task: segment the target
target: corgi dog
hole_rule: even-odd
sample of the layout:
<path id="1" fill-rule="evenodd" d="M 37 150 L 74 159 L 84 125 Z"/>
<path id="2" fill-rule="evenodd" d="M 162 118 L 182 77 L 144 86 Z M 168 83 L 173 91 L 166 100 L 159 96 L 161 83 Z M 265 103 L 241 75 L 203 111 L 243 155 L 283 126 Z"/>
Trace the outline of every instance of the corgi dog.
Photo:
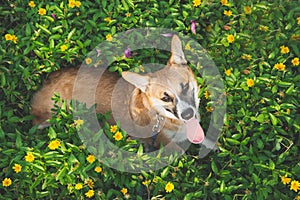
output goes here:
<path id="1" fill-rule="evenodd" d="M 111 112 L 111 123 L 119 121 L 121 128 L 127 131 L 128 135 L 132 135 L 157 149 L 162 145 L 176 150 L 180 150 L 180 144 L 189 141 L 196 144 L 202 143 L 205 137 L 204 132 L 199 123 L 199 112 L 198 114 L 199 100 L 198 95 L 199 89 L 193 72 L 187 64 L 182 48 L 182 43 L 178 36 L 174 35 L 171 41 L 171 55 L 165 67 L 157 71 L 145 74 L 140 74 L 132 72 L 122 72 L 122 77 L 113 72 L 103 71 L 100 79 L 96 76 L 100 69 L 85 67 L 85 70 L 79 75 L 79 69 L 71 68 L 66 68 L 53 73 L 48 78 L 45 82 L 42 87 L 33 97 L 31 105 L 31 114 L 35 116 L 33 124 L 42 127 L 47 124 L 47 119 L 51 118 L 51 109 L 54 103 L 51 99 L 54 93 L 58 93 L 62 99 L 67 100 L 75 99 L 89 106 L 96 104 L 96 113 L 103 113 Z M 75 84 L 75 82 L 80 80 L 85 81 L 84 84 Z M 93 91 L 88 85 L 93 85 L 96 89 Z"/>

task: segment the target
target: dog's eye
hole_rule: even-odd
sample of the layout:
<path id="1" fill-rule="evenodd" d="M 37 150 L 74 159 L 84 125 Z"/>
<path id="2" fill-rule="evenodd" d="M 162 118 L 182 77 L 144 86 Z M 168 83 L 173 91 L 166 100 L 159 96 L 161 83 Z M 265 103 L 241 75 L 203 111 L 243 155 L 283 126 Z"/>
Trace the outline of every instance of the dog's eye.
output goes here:
<path id="1" fill-rule="evenodd" d="M 161 99 L 162 101 L 167 102 L 172 102 L 173 100 L 173 99 L 168 93 L 164 92 L 164 95 Z"/>

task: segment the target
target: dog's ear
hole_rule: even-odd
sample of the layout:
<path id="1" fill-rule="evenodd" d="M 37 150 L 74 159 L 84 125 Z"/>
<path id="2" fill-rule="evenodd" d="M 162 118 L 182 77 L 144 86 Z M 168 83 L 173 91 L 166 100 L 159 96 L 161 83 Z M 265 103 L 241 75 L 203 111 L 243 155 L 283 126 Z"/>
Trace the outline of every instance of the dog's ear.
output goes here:
<path id="1" fill-rule="evenodd" d="M 148 86 L 150 81 L 150 77 L 145 75 L 141 75 L 136 73 L 130 72 L 122 72 L 122 77 L 128 82 L 132 84 L 138 88 L 143 92 L 145 92 L 147 87 Z"/>
<path id="2" fill-rule="evenodd" d="M 176 35 L 175 34 L 172 38 L 171 45 L 171 53 L 172 53 L 170 58 L 169 61 L 170 64 L 187 64 L 187 62 L 184 55 L 182 47 L 182 43 L 178 36 Z"/>

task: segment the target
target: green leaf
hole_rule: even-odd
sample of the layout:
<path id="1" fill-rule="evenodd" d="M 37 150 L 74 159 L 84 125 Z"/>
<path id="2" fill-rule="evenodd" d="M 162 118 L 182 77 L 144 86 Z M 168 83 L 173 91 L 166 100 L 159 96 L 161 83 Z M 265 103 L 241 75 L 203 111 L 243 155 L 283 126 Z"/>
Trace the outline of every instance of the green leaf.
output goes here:
<path id="1" fill-rule="evenodd" d="M 58 180 L 63 184 L 64 183 L 64 179 L 63 179 L 67 173 L 68 169 L 67 165 L 66 165 L 60 170 L 59 170 L 56 176 L 56 182 Z"/>
<path id="2" fill-rule="evenodd" d="M 122 0 L 122 3 L 124 10 L 128 11 L 129 9 L 129 8 L 125 0 Z"/>
<path id="3" fill-rule="evenodd" d="M 3 87 L 5 87 L 6 83 L 6 78 L 4 74 L 0 74 L 1 84 L 0 86 Z"/>
<path id="4" fill-rule="evenodd" d="M 167 177 L 168 173 L 169 175 L 170 167 L 166 167 L 161 173 L 161 178 L 163 178 Z"/>
<path id="5" fill-rule="evenodd" d="M 293 93 L 294 91 L 294 84 L 293 84 L 284 92 L 289 95 Z"/>
<path id="6" fill-rule="evenodd" d="M 214 160 L 212 160 L 211 165 L 212 171 L 216 174 L 218 174 L 219 171 L 217 166 Z"/>
<path id="7" fill-rule="evenodd" d="M 241 145 L 247 145 L 249 141 L 251 138 L 252 137 L 246 137 L 241 143 Z"/>
<path id="8" fill-rule="evenodd" d="M 182 21 L 175 19 L 174 20 L 174 21 L 181 30 L 184 30 L 185 29 L 185 25 Z"/>
<path id="9" fill-rule="evenodd" d="M 22 141 L 21 134 L 17 129 L 16 132 L 16 148 L 19 149 L 22 147 Z"/>
<path id="10" fill-rule="evenodd" d="M 48 134 L 48 138 L 49 136 L 50 140 L 54 139 L 58 136 L 57 135 L 54 129 L 50 126 L 49 129 Z"/>
<path id="11" fill-rule="evenodd" d="M 68 40 L 70 40 L 75 32 L 76 30 L 76 28 L 73 28 L 71 32 L 68 34 L 67 39 Z"/>
<path id="12" fill-rule="evenodd" d="M 1 126 L 0 127 L 0 141 L 4 141 L 5 137 L 5 134 Z"/>
<path id="13" fill-rule="evenodd" d="M 266 121 L 266 117 L 264 116 L 267 114 L 259 114 L 256 118 L 259 123 L 264 123 Z"/>
<path id="14" fill-rule="evenodd" d="M 273 125 L 276 126 L 278 122 L 278 119 L 271 113 L 269 113 L 270 118 Z"/>
<path id="15" fill-rule="evenodd" d="M 53 34 L 48 30 L 48 29 L 43 26 L 39 24 L 36 24 L 36 27 L 40 29 L 44 32 L 48 34 L 49 35 Z"/>
<path id="16" fill-rule="evenodd" d="M 54 39 L 49 39 L 49 48 L 52 49 L 54 48 L 55 44 L 54 43 Z"/>
<path id="17" fill-rule="evenodd" d="M 239 141 L 235 139 L 230 138 L 226 138 L 226 141 L 234 145 L 236 145 L 240 144 L 240 141 Z"/>
<path id="18" fill-rule="evenodd" d="M 39 172 L 44 172 L 45 171 L 44 167 L 41 166 L 41 165 L 33 163 L 31 163 L 30 166 L 31 166 L 36 170 Z"/>
<path id="19" fill-rule="evenodd" d="M 226 188 L 224 180 L 222 180 L 220 187 L 220 191 L 221 193 L 225 192 L 225 188 Z"/>
<path id="20" fill-rule="evenodd" d="M 31 27 L 29 23 L 26 24 L 25 32 L 26 36 L 31 36 Z"/>

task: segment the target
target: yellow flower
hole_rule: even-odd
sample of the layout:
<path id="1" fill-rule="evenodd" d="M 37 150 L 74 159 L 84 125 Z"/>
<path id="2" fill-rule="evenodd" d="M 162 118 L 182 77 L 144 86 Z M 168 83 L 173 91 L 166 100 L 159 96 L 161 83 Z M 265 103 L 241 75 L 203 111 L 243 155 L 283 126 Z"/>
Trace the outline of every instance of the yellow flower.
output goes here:
<path id="1" fill-rule="evenodd" d="M 62 52 L 63 51 L 64 51 L 68 48 L 67 45 L 63 45 L 60 47 Z"/>
<path id="2" fill-rule="evenodd" d="M 258 28 L 258 30 L 264 31 L 265 32 L 269 30 L 269 27 L 267 26 L 260 25 Z"/>
<path id="3" fill-rule="evenodd" d="M 75 0 L 69 0 L 69 4 L 67 5 L 71 8 L 74 8 L 76 5 Z"/>
<path id="4" fill-rule="evenodd" d="M 75 185 L 75 189 L 78 190 L 82 189 L 83 187 L 84 186 L 80 183 L 78 183 Z"/>
<path id="5" fill-rule="evenodd" d="M 300 185 L 299 181 L 294 180 L 291 182 L 290 189 L 291 190 L 295 190 L 293 191 L 298 192 L 299 189 L 300 191 Z"/>
<path id="6" fill-rule="evenodd" d="M 245 6 L 244 8 L 244 12 L 247 14 L 251 14 L 252 10 L 251 12 L 251 7 L 249 6 Z"/>
<path id="7" fill-rule="evenodd" d="M 81 2 L 79 1 L 75 1 L 75 6 L 79 8 L 81 6 Z"/>
<path id="8" fill-rule="evenodd" d="M 89 190 L 89 191 L 85 193 L 85 196 L 89 198 L 93 197 L 94 195 L 94 190 Z"/>
<path id="9" fill-rule="evenodd" d="M 206 107 L 207 112 L 211 112 L 215 109 L 213 107 Z"/>
<path id="10" fill-rule="evenodd" d="M 11 40 L 15 43 L 17 43 L 17 37 L 14 35 L 13 34 Z"/>
<path id="11" fill-rule="evenodd" d="M 35 5 L 34 1 L 30 1 L 28 4 L 28 6 L 32 8 L 36 6 Z"/>
<path id="12" fill-rule="evenodd" d="M 201 4 L 201 0 L 193 0 L 193 6 L 196 7 L 200 6 Z"/>
<path id="13" fill-rule="evenodd" d="M 294 66 L 298 66 L 299 64 L 299 58 L 295 57 L 297 58 L 295 58 L 291 61 L 293 65 Z"/>
<path id="14" fill-rule="evenodd" d="M 112 36 L 113 35 L 109 34 L 107 35 L 106 36 L 106 40 L 108 41 L 112 41 Z"/>
<path id="15" fill-rule="evenodd" d="M 251 79 L 247 79 L 246 83 L 248 87 L 253 87 L 254 85 L 254 80 L 250 78 Z"/>
<path id="16" fill-rule="evenodd" d="M 227 16 L 232 16 L 232 11 L 228 10 L 230 11 L 224 10 L 224 13 L 223 14 Z"/>
<path id="17" fill-rule="evenodd" d="M 189 44 L 186 44 L 185 49 L 185 50 L 189 50 L 187 51 L 191 50 L 191 48 Z"/>
<path id="18" fill-rule="evenodd" d="M 248 61 L 252 59 L 252 56 L 248 54 L 243 54 L 241 57 L 242 59 L 247 60 L 248 60 Z"/>
<path id="19" fill-rule="evenodd" d="M 290 51 L 288 47 L 284 46 L 282 46 L 280 47 L 281 51 L 282 54 L 286 54 L 290 52 L 288 51 Z"/>
<path id="20" fill-rule="evenodd" d="M 286 68 L 286 66 L 282 63 L 276 63 L 274 66 L 274 68 L 280 71 L 284 71 Z"/>
<path id="21" fill-rule="evenodd" d="M 39 8 L 38 13 L 40 15 L 45 15 L 46 13 L 46 9 L 42 8 Z"/>
<path id="22" fill-rule="evenodd" d="M 32 152 L 27 152 L 27 156 L 26 154 L 25 159 L 27 162 L 33 162 L 35 158 Z"/>
<path id="23" fill-rule="evenodd" d="M 107 18 L 104 18 L 104 22 L 105 21 L 109 23 L 113 20 L 109 17 L 105 17 Z"/>
<path id="24" fill-rule="evenodd" d="M 165 191 L 168 193 L 173 191 L 174 188 L 174 184 L 170 182 L 168 182 L 165 187 Z"/>
<path id="25" fill-rule="evenodd" d="M 12 184 L 12 180 L 10 178 L 6 178 L 2 181 L 2 185 L 5 187 L 7 187 L 11 185 Z"/>
<path id="26" fill-rule="evenodd" d="M 126 15 L 125 13 L 126 17 L 130 17 L 131 15 L 131 13 L 126 13 Z"/>
<path id="27" fill-rule="evenodd" d="M 92 163 L 96 160 L 95 156 L 91 155 L 87 155 L 89 156 L 85 159 L 90 163 Z"/>
<path id="28" fill-rule="evenodd" d="M 234 36 L 231 34 L 227 36 L 227 40 L 229 44 L 230 43 L 234 42 Z"/>
<path id="29" fill-rule="evenodd" d="M 98 166 L 96 167 L 95 167 L 94 171 L 98 173 L 102 172 L 102 168 Z"/>
<path id="30" fill-rule="evenodd" d="M 151 181 L 152 180 L 146 180 L 141 183 L 146 186 L 150 185 Z"/>
<path id="31" fill-rule="evenodd" d="M 92 59 L 90 58 L 86 58 L 85 61 L 87 65 L 91 64 L 92 63 Z"/>
<path id="32" fill-rule="evenodd" d="M 119 131 L 112 137 L 117 141 L 119 141 L 123 139 L 123 136 L 121 132 Z"/>
<path id="33" fill-rule="evenodd" d="M 10 41 L 14 41 L 12 42 L 17 43 L 17 37 L 14 35 L 9 34 L 5 34 L 4 38 L 5 36 L 5 40 Z"/>
<path id="34" fill-rule="evenodd" d="M 206 99 L 208 99 L 210 95 L 211 94 L 207 91 L 205 91 L 204 95 Z"/>
<path id="35" fill-rule="evenodd" d="M 76 119 L 78 120 L 74 120 L 74 122 L 76 126 L 80 126 L 84 124 L 84 120 L 80 119 Z"/>
<path id="36" fill-rule="evenodd" d="M 225 69 L 225 74 L 226 76 L 230 76 L 231 72 L 231 69 L 227 69 L 226 71 Z"/>
<path id="37" fill-rule="evenodd" d="M 300 25 L 300 17 L 298 17 L 297 20 L 297 24 Z"/>
<path id="38" fill-rule="evenodd" d="M 126 195 L 128 193 L 128 189 L 126 188 L 122 188 L 121 193 L 122 191 L 123 195 Z"/>
<path id="39" fill-rule="evenodd" d="M 60 141 L 56 139 L 56 140 L 51 141 L 48 146 L 50 150 L 55 150 L 59 148 L 61 144 Z"/>
<path id="40" fill-rule="evenodd" d="M 221 4 L 225 6 L 228 6 L 229 5 L 228 0 L 220 0 Z"/>
<path id="41" fill-rule="evenodd" d="M 5 34 L 5 40 L 9 40 L 7 41 L 12 40 L 12 35 L 10 34 Z"/>
<path id="42" fill-rule="evenodd" d="M 118 129 L 117 125 L 112 125 L 114 126 L 111 125 L 110 127 L 110 131 L 111 133 L 115 133 Z"/>
<path id="43" fill-rule="evenodd" d="M 291 178 L 288 178 L 287 175 L 281 177 L 281 182 L 285 185 L 290 183 L 291 182 Z"/>
<path id="44" fill-rule="evenodd" d="M 88 179 L 86 182 L 88 186 L 88 187 L 92 189 L 94 186 L 94 181 L 92 179 Z"/>
<path id="45" fill-rule="evenodd" d="M 22 168 L 22 166 L 18 164 L 16 164 L 11 168 L 17 173 L 21 172 Z"/>

